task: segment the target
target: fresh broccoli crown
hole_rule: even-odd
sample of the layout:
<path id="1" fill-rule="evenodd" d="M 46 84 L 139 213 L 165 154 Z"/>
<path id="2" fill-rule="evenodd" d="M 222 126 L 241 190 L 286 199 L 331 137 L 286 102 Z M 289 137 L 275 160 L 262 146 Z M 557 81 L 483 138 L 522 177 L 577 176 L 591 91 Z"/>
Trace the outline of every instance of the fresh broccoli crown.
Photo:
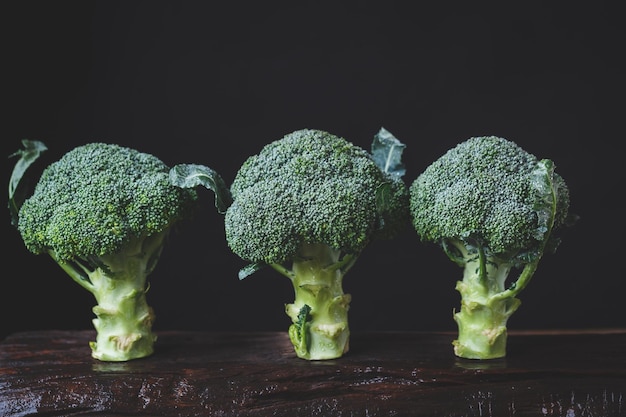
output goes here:
<path id="1" fill-rule="evenodd" d="M 540 220 L 540 215 L 537 209 L 537 195 L 533 187 L 533 173 L 540 162 L 535 156 L 527 152 L 512 141 L 492 136 L 472 137 L 449 150 L 424 170 L 409 187 L 410 197 L 410 207 L 413 225 L 422 240 L 440 243 L 446 240 L 458 240 L 477 244 L 492 254 L 500 254 L 532 256 L 534 251 L 539 252 L 546 229 Z M 554 172 L 554 184 L 557 194 L 554 228 L 560 226 L 565 220 L 569 207 L 569 192 L 564 180 Z"/>
<path id="2" fill-rule="evenodd" d="M 394 180 L 383 173 L 373 160 L 368 152 L 345 139 L 320 130 L 303 129 L 291 133 L 267 145 L 256 155 L 250 157 L 242 164 L 231 185 L 232 203 L 225 214 L 225 229 L 228 246 L 240 257 L 253 262 L 278 263 L 293 259 L 302 243 L 322 243 L 346 253 L 358 253 L 375 237 L 388 237 L 404 218 L 401 213 L 406 213 L 407 224 L 410 225 L 408 206 L 408 189 L 401 180 Z M 384 210 L 377 200 L 377 194 L 384 197 Z"/>
<path id="3" fill-rule="evenodd" d="M 20 209 L 18 227 L 27 248 L 37 254 L 53 250 L 61 261 L 113 254 L 123 249 L 124 245 L 133 238 L 145 237 L 165 230 L 190 213 L 197 196 L 193 189 L 184 189 L 171 185 L 169 181 L 169 168 L 155 156 L 117 145 L 101 143 L 90 143 L 71 150 L 44 170 L 31 197 L 26 200 Z"/>

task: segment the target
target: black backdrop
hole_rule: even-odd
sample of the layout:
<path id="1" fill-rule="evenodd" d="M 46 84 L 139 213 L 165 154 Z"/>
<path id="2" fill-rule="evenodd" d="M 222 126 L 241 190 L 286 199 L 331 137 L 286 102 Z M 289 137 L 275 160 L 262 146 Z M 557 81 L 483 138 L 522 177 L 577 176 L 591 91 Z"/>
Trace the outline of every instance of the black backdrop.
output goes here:
<path id="1" fill-rule="evenodd" d="M 572 210 L 582 217 L 576 227 L 566 232 L 557 254 L 545 256 L 532 282 L 521 294 L 522 305 L 509 321 L 509 328 L 569 328 L 624 326 L 623 201 L 624 75 L 625 28 L 616 8 L 602 1 L 561 8 L 550 2 L 502 7 L 503 2 L 437 2 L 438 7 L 415 2 L 318 1 L 314 2 L 105 1 L 3 2 L 2 150 L 6 156 L 18 149 L 22 138 L 43 140 L 48 146 L 47 161 L 54 160 L 74 146 L 94 141 L 117 143 L 157 155 L 168 164 L 195 162 L 213 167 L 229 182 L 244 159 L 269 142 L 302 127 L 327 130 L 367 148 L 382 125 L 407 144 L 404 156 L 407 183 L 448 148 L 474 135 L 498 135 L 512 140 L 539 157 L 553 159 L 572 190 Z M 236 271 L 244 265 L 225 245 L 222 224 L 208 192 L 202 194 L 207 214 L 184 224 L 173 234 L 151 279 L 148 301 L 156 310 L 155 329 L 222 331 L 286 330 L 289 324 L 283 305 L 294 300 L 289 280 L 268 269 L 239 282 Z M 420 243 L 411 229 L 393 241 L 372 244 L 344 280 L 345 291 L 353 295 L 349 319 L 353 331 L 388 330 L 455 330 L 452 314 L 460 300 L 453 286 L 462 273 L 438 248 Z M 93 299 L 46 256 L 34 256 L 26 250 L 6 214 L 0 310 L 0 337 L 22 330 L 91 328 Z M 3 174 L 6 185 L 14 162 L 7 159 Z"/>

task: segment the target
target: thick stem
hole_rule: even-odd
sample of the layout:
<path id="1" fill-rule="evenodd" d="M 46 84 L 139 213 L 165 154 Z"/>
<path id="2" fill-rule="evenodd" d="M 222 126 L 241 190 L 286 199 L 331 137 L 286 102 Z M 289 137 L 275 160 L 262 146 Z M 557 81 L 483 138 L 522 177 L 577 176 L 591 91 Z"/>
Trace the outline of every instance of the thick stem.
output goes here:
<path id="1" fill-rule="evenodd" d="M 307 244 L 302 247 L 299 253 L 299 258 L 293 262 L 293 270 L 292 282 L 294 287 L 295 299 L 293 303 L 286 305 L 286 312 L 291 318 L 293 322 L 289 331 L 290 337 L 298 357 L 310 360 L 334 359 L 340 357 L 349 350 L 349 338 L 348 311 L 351 298 L 349 294 L 344 294 L 342 284 L 345 269 L 335 267 L 340 261 L 340 252 L 321 244 Z M 308 312 L 306 306 L 311 307 Z"/>
<path id="2" fill-rule="evenodd" d="M 145 275 L 142 279 L 137 275 L 127 279 L 111 278 L 99 268 L 90 276 L 96 289 L 94 293 L 98 303 L 92 310 L 97 317 L 92 321 L 97 332 L 96 341 L 90 343 L 93 357 L 103 361 L 122 361 L 149 356 L 154 352 L 153 348 L 156 337 L 151 330 L 155 316 L 152 308 L 148 306 L 145 294 Z"/>
<path id="3" fill-rule="evenodd" d="M 103 361 L 125 361 L 148 356 L 153 353 L 156 336 L 151 330 L 155 317 L 153 310 L 146 302 L 146 286 L 147 278 L 154 268 L 162 250 L 167 232 L 165 231 L 146 238 L 139 238 L 132 241 L 119 253 L 100 257 L 103 266 L 90 270 L 83 262 L 60 262 L 51 254 L 64 270 L 78 283 L 93 294 L 98 304 L 92 309 L 96 317 L 92 322 L 96 331 L 96 340 L 90 343 L 93 358 Z"/>
<path id="4" fill-rule="evenodd" d="M 484 253 L 480 252 L 475 256 L 470 256 L 465 248 L 459 245 L 459 249 L 463 252 L 467 261 L 464 268 L 463 280 L 458 282 L 456 288 L 461 296 L 461 310 L 453 315 L 458 327 L 458 338 L 453 342 L 455 354 L 460 357 L 471 359 L 487 359 L 500 358 L 506 356 L 507 329 L 507 320 L 520 304 L 519 300 L 513 297 L 496 297 L 505 290 L 505 282 L 511 270 L 511 266 L 496 259 L 487 257 Z"/>

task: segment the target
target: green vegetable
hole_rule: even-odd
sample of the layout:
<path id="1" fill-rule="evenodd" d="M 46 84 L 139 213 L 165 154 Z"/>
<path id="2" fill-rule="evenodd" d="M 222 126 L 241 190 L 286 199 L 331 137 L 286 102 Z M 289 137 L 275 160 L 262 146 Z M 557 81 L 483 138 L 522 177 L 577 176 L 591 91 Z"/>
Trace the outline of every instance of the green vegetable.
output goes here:
<path id="1" fill-rule="evenodd" d="M 401 178 L 405 171 L 399 159 L 405 146 L 383 128 L 374 138 L 372 154 L 340 137 L 318 130 L 302 129 L 264 146 L 258 154 L 250 157 L 243 163 L 230 187 L 233 201 L 225 212 L 225 229 L 227 242 L 233 253 L 252 263 L 240 271 L 241 279 L 268 265 L 291 280 L 295 294 L 294 303 L 286 305 L 286 313 L 292 320 L 289 334 L 298 357 L 311 360 L 339 358 L 349 350 L 348 310 L 351 296 L 343 291 L 343 278 L 369 243 L 375 239 L 390 239 L 410 224 L 408 189 Z"/>
<path id="2" fill-rule="evenodd" d="M 26 197 L 27 192 L 24 184 L 27 171 L 30 166 L 47 150 L 47 146 L 43 142 L 25 139 L 21 141 L 24 148 L 17 151 L 8 157 L 20 157 L 14 167 L 9 184 L 9 203 L 8 205 L 11 218 L 11 224 L 16 227 L 18 223 L 18 212 Z"/>
<path id="3" fill-rule="evenodd" d="M 93 308 L 96 318 L 92 321 L 97 333 L 96 341 L 90 342 L 93 357 L 103 361 L 122 361 L 149 356 L 153 353 L 156 336 L 151 330 L 155 316 L 153 310 L 146 302 L 147 277 L 154 270 L 170 231 L 177 222 L 192 215 L 197 203 L 196 190 L 177 187 L 170 182 L 170 168 L 155 156 L 113 144 L 90 143 L 71 150 L 45 168 L 31 197 L 27 198 L 19 208 L 17 226 L 27 249 L 35 254 L 49 254 L 74 281 L 93 294 L 98 304 Z M 26 149 L 13 154 L 22 156 L 14 172 L 16 185 L 24 171 L 24 157 L 33 160 L 32 141 L 24 141 Z M 15 186 L 10 187 L 9 200 L 14 200 L 11 191 Z"/>
<path id="4" fill-rule="evenodd" d="M 544 253 L 555 251 L 560 241 L 554 232 L 576 219 L 569 213 L 570 195 L 564 179 L 556 173 L 553 161 L 546 159 L 540 160 L 511 141 L 497 137 L 472 137 L 449 150 L 424 170 L 410 186 L 410 207 L 413 225 L 422 241 L 439 244 L 450 259 L 464 269 L 463 279 L 455 286 L 461 296 L 461 310 L 453 315 L 458 325 L 458 338 L 453 342 L 455 355 L 463 358 L 482 359 L 497 358 L 506 356 L 507 321 L 520 305 L 520 300 L 516 297 L 526 286 L 534 274 Z M 507 286 L 507 280 L 512 270 L 520 270 L 519 276 Z"/>

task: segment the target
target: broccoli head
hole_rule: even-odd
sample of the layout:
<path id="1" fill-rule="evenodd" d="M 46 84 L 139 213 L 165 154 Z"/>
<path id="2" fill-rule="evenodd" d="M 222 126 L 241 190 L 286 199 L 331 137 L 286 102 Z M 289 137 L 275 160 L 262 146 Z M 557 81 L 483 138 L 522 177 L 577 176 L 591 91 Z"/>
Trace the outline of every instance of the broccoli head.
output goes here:
<path id="1" fill-rule="evenodd" d="M 304 129 L 296 131 L 264 146 L 259 153 L 248 158 L 239 169 L 230 187 L 232 203 L 225 212 L 225 230 L 227 243 L 234 253 L 251 264 L 240 272 L 240 278 L 244 278 L 263 266 L 269 265 L 290 279 L 295 289 L 295 302 L 286 306 L 286 312 L 293 322 L 288 332 L 298 356 L 305 359 L 335 359 L 348 351 L 349 335 L 347 315 L 351 295 L 343 293 L 342 279 L 371 240 L 392 238 L 405 227 L 410 227 L 408 189 L 402 179 L 404 171 L 400 158 L 404 145 L 383 128 L 375 137 L 371 154 L 345 139 L 321 130 Z"/>
<path id="2" fill-rule="evenodd" d="M 176 187 L 169 182 L 169 167 L 155 156 L 114 144 L 90 143 L 71 150 L 44 169 L 32 195 L 23 202 L 18 212 L 17 227 L 28 250 L 35 254 L 49 254 L 72 279 L 94 295 L 97 303 L 93 310 L 97 317 L 93 321 L 97 334 L 96 341 L 90 343 L 93 357 L 103 361 L 122 361 L 152 355 L 156 337 L 152 331 L 154 311 L 146 302 L 147 278 L 156 266 L 168 234 L 174 224 L 192 214 L 197 200 L 196 190 Z"/>
<path id="3" fill-rule="evenodd" d="M 502 357 L 506 355 L 507 319 L 521 305 L 516 296 L 527 284 L 533 275 L 544 253 L 555 251 L 560 241 L 555 232 L 570 223 L 574 216 L 569 213 L 570 195 L 564 179 L 556 173 L 554 163 L 547 159 L 540 160 L 511 141 L 500 137 L 484 136 L 471 138 L 449 150 L 425 169 L 409 187 L 412 223 L 422 241 L 439 244 L 451 260 L 464 268 L 463 280 L 458 282 L 456 288 L 461 294 L 461 310 L 454 315 L 459 329 L 458 339 L 454 341 L 455 354 L 459 357 L 481 359 Z M 512 269 L 521 269 L 519 277 L 508 285 L 507 279 Z"/>

